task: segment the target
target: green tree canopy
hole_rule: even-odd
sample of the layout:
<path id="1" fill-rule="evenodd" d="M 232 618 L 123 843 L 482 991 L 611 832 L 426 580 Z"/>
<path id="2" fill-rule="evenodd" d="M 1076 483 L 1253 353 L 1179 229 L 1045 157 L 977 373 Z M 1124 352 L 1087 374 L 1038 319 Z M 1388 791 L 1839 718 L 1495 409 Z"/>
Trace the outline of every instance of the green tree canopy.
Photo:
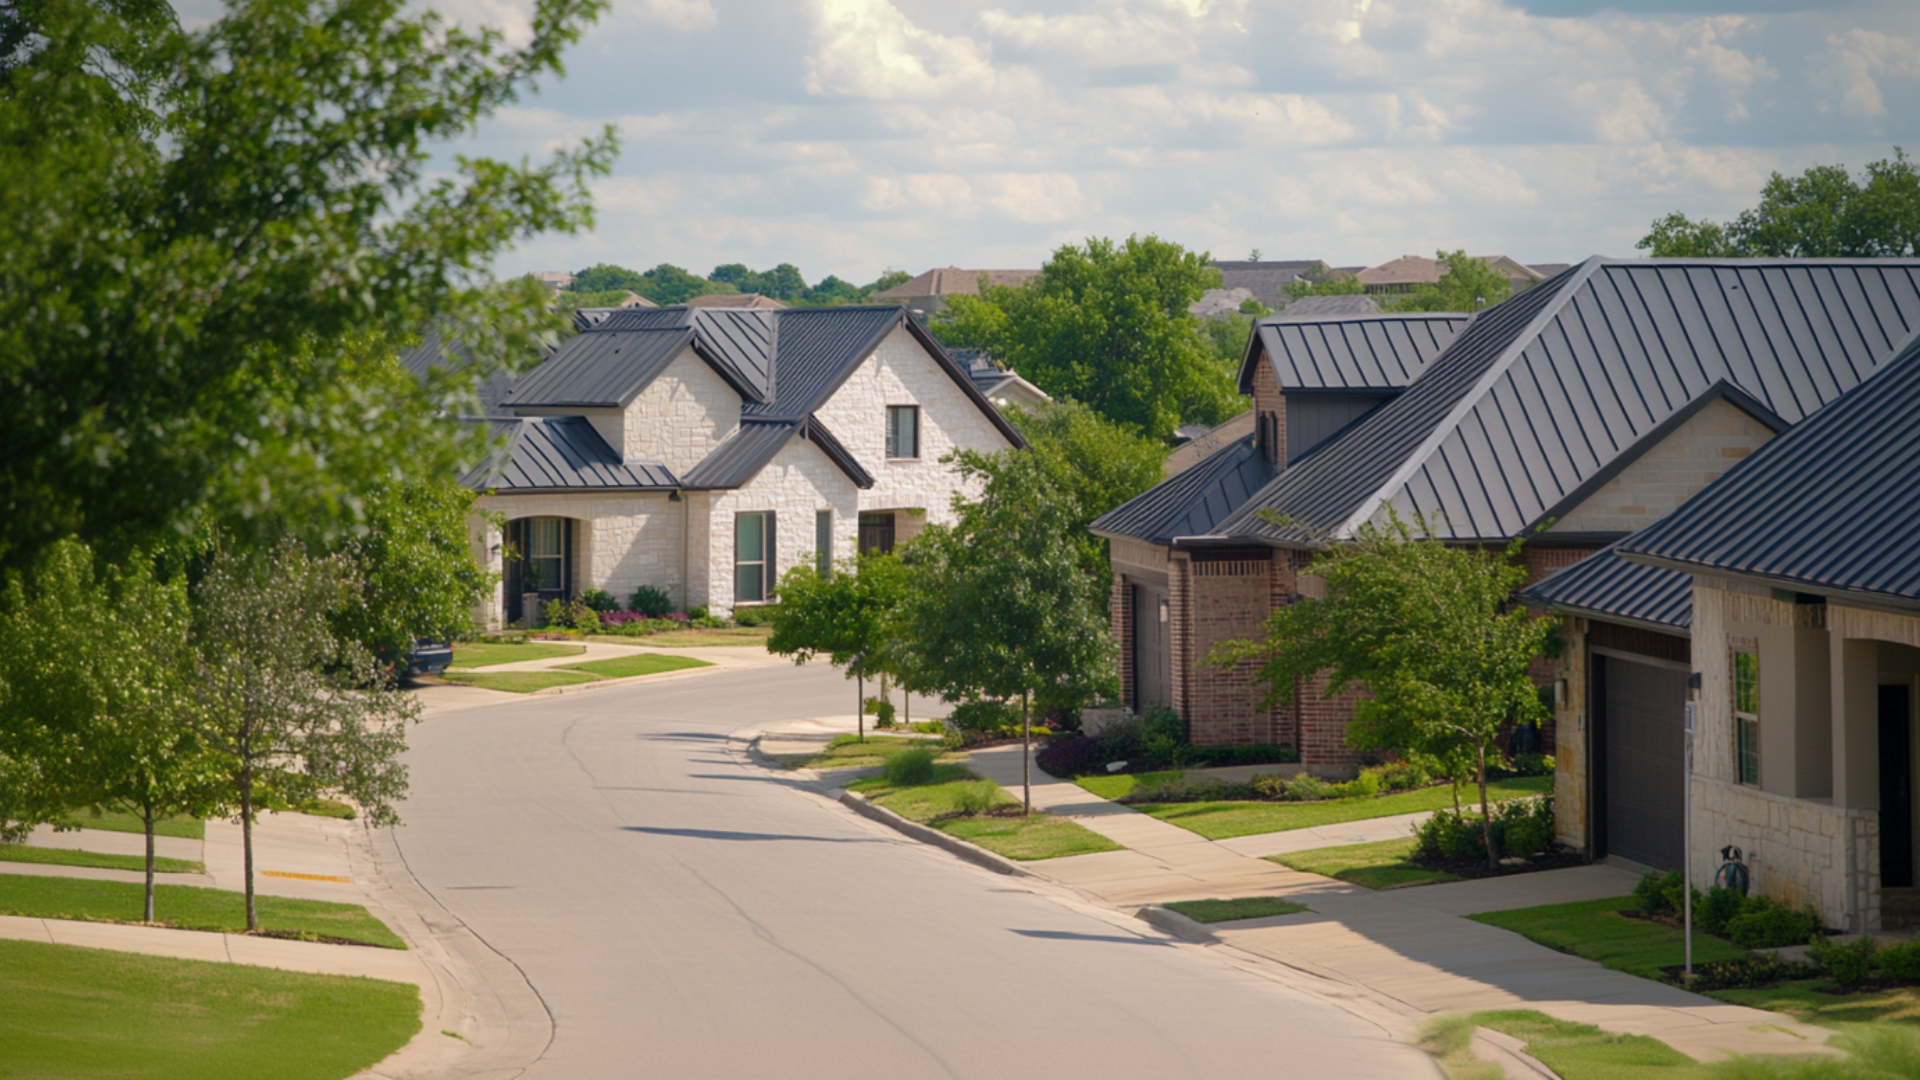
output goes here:
<path id="1" fill-rule="evenodd" d="M 476 562 L 470 546 L 468 516 L 473 513 L 474 493 L 449 478 L 440 480 L 378 483 L 369 494 L 364 532 L 341 544 L 340 553 L 362 585 L 357 597 L 334 614 L 334 629 L 344 640 L 355 641 L 388 663 L 403 660 L 415 636 L 447 641 L 472 627 L 472 609 L 496 579 Z"/>
<path id="2" fill-rule="evenodd" d="M 797 665 L 822 656 L 857 680 L 897 673 L 896 612 L 906 592 L 906 573 L 900 560 L 889 554 L 872 553 L 837 561 L 831 574 L 823 574 L 812 564 L 794 566 L 781 577 L 778 594 L 781 602 L 773 609 L 772 628 L 766 646 L 770 653 L 793 657 Z"/>
<path id="3" fill-rule="evenodd" d="M 606 263 L 601 263 L 574 272 L 572 281 L 564 291 L 586 294 L 593 294 L 616 291 L 639 293 L 646 284 L 645 276 L 636 271 Z"/>
<path id="4" fill-rule="evenodd" d="M 1097 579 L 1108 580 L 1107 542 L 1086 530 L 1093 520 L 1161 482 L 1167 447 L 1109 419 L 1076 402 L 1064 399 L 1033 412 L 1012 409 L 1008 416 L 1030 444 L 1029 451 L 981 461 L 992 483 L 1009 470 L 1035 470 L 1064 503 L 1069 523 L 1066 534 L 1079 552 L 1082 568 Z"/>
<path id="5" fill-rule="evenodd" d="M 1322 270 L 1309 270 L 1283 286 L 1289 301 L 1314 296 L 1363 294 L 1366 290 L 1354 275 L 1330 269 Z"/>
<path id="6" fill-rule="evenodd" d="M 1531 664 L 1548 648 L 1553 624 L 1512 603 L 1512 592 L 1526 582 L 1517 539 L 1503 554 L 1447 545 L 1434 539 L 1424 520 L 1409 523 L 1390 512 L 1387 524 L 1361 526 L 1353 543 L 1331 547 L 1316 557 L 1306 572 L 1325 579 L 1324 597 L 1304 597 L 1272 613 L 1265 641 L 1228 643 L 1214 650 L 1215 662 L 1261 661 L 1259 677 L 1273 688 L 1268 702 L 1290 703 L 1296 687 L 1325 672 L 1327 697 L 1360 690 L 1347 740 L 1356 747 L 1411 752 L 1441 763 L 1457 776 L 1471 767 L 1478 781 L 1489 860 L 1498 861 L 1489 826 L 1486 769 L 1490 758 L 1500 761 L 1496 738 L 1504 722 L 1539 720 L 1545 711 L 1530 676 Z"/>
<path id="7" fill-rule="evenodd" d="M 1177 244 L 1151 236 L 1117 243 L 1102 237 L 1057 249 L 1039 276 L 1018 287 L 986 285 L 979 296 L 953 296 L 931 329 L 949 345 L 985 349 L 1051 395 L 1082 401 L 1108 418 L 1137 428 L 1163 441 L 1183 422 L 1218 423 L 1239 410 L 1232 368 L 1222 364 L 1189 306 L 1221 281 L 1207 254 L 1189 252 Z"/>
<path id="8" fill-rule="evenodd" d="M 1705 219 L 1693 220 L 1678 211 L 1656 221 L 1635 247 L 1657 257 L 1895 257 L 1920 255 L 1920 171 L 1898 146 L 1892 158 L 1870 163 L 1858 180 L 1842 165 L 1818 165 L 1793 178 L 1774 172 L 1762 187 L 1759 205 L 1743 211 L 1724 225 Z"/>
<path id="9" fill-rule="evenodd" d="M 54 540 L 74 534 L 111 556 L 193 528 L 247 457 L 272 459 L 279 418 L 293 410 L 310 433 L 331 413 L 335 435 L 379 447 L 389 471 L 407 469 L 421 445 L 456 438 L 452 425 L 359 425 L 336 342 L 356 332 L 396 340 L 443 316 L 475 332 L 464 342 L 484 375 L 538 357 L 547 298 L 531 286 L 490 288 L 484 270 L 499 253 L 533 233 L 576 230 L 590 222 L 589 178 L 605 171 L 615 150 L 611 133 L 537 164 L 463 158 L 443 177 L 428 169 L 437 146 L 461 137 L 560 65 L 560 55 L 601 7 L 599 0 L 539 0 L 526 46 L 509 48 L 496 31 L 470 32 L 392 0 L 234 0 L 224 16 L 198 32 L 129 14 L 131 5 L 37 0 L 35 33 L 12 59 L 0 88 L 0 327 L 0 494 L 13 525 L 0 540 L 0 563 L 21 565 Z M 297 474 L 250 487 L 258 507 L 299 498 Z M 138 56 L 139 63 L 101 64 L 100 56 Z"/>
<path id="10" fill-rule="evenodd" d="M 1415 286 L 1412 295 L 1384 306 L 1388 311 L 1460 312 L 1469 313 L 1489 307 L 1508 298 L 1511 292 L 1511 281 L 1491 265 L 1458 249 L 1453 252 L 1440 251 L 1435 254 L 1445 269 L 1438 283 L 1423 283 Z"/>

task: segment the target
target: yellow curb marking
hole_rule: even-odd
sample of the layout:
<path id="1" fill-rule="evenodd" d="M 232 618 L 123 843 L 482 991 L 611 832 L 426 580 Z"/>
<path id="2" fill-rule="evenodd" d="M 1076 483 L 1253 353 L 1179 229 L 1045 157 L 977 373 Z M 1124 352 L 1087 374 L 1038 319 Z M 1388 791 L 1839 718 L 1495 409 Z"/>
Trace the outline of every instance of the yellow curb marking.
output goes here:
<path id="1" fill-rule="evenodd" d="M 352 880 L 348 878 L 328 875 L 270 871 L 260 871 L 262 876 L 290 879 L 331 882 L 335 883 L 352 884 Z"/>

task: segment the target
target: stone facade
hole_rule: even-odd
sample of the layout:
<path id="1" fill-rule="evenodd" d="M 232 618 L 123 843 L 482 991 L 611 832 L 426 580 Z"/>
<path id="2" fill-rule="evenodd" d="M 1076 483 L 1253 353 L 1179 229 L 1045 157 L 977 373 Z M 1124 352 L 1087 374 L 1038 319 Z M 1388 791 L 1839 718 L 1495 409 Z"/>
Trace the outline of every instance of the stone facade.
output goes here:
<path id="1" fill-rule="evenodd" d="M 1549 532 L 1614 533 L 1634 532 L 1671 512 L 1774 437 L 1774 430 L 1724 399 L 1716 397 L 1549 528 Z"/>
<path id="2" fill-rule="evenodd" d="M 661 463 L 676 475 L 685 474 L 739 428 L 742 398 L 712 367 L 687 348 L 628 405 L 623 418 L 624 441 L 609 444 L 623 448 L 623 460 Z"/>
<path id="3" fill-rule="evenodd" d="M 852 481 L 814 444 L 796 438 L 785 447 L 750 482 L 736 490 L 709 493 L 709 542 L 705 548 L 704 578 L 710 589 L 704 602 L 717 614 L 729 614 L 736 604 L 734 547 L 736 514 L 772 510 L 775 520 L 776 574 L 812 561 L 815 551 L 815 514 L 827 509 L 833 513 L 834 558 L 853 556 L 857 540 L 857 517 L 862 494 Z"/>
<path id="4" fill-rule="evenodd" d="M 592 588 L 606 589 L 622 604 L 640 584 L 662 588 L 677 600 L 684 598 L 681 534 L 689 503 L 671 501 L 667 493 L 618 493 L 603 495 L 488 495 L 476 500 L 476 509 L 503 513 L 507 518 L 554 517 L 574 519 L 573 575 L 576 591 Z M 483 625 L 498 626 L 504 602 L 497 595 L 489 598 L 475 617 Z M 487 565 L 495 571 L 502 569 L 496 551 Z M 492 532 L 489 545 L 498 546 L 498 534 Z"/>

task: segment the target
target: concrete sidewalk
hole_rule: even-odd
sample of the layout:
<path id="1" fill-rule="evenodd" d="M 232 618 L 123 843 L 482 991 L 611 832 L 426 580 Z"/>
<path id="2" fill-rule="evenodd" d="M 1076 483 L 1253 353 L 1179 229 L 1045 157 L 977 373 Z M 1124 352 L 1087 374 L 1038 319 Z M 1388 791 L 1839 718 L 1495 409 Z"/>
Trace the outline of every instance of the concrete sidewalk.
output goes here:
<path id="1" fill-rule="evenodd" d="M 1025 863 L 1025 868 L 1110 906 L 1130 908 L 1189 899 L 1283 896 L 1309 905 L 1310 913 L 1212 926 L 1215 938 L 1223 945 L 1363 991 L 1396 1011 L 1409 1034 L 1436 1013 L 1496 1009 L 1531 1009 L 1616 1032 L 1650 1035 L 1700 1060 L 1716 1060 L 1731 1054 L 1802 1054 L 1819 1051 L 1830 1031 L 1772 1012 L 1729 1005 L 1547 949 L 1517 935 L 1460 917 L 1464 914 L 1627 895 L 1636 878 L 1625 870 L 1599 866 L 1381 892 L 1291 870 L 1098 797 L 1033 769 L 1034 807 L 1067 817 L 1126 846 L 1128 850 Z M 971 756 L 974 770 L 1017 793 L 1021 782 L 1021 747 L 977 751 Z"/>

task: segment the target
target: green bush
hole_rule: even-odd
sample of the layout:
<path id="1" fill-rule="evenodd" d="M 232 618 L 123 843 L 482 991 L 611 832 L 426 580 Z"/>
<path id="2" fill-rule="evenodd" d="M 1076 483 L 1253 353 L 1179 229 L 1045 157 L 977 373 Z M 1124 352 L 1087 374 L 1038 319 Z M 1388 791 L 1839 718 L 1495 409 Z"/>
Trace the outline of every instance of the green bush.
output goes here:
<path id="1" fill-rule="evenodd" d="M 1649 915 L 1671 914 L 1677 910 L 1679 892 L 1684 886 L 1684 877 L 1678 870 L 1664 875 L 1649 870 L 1641 878 L 1632 891 L 1632 896 L 1639 910 Z"/>
<path id="2" fill-rule="evenodd" d="M 756 627 L 766 625 L 771 621 L 775 613 L 771 604 L 740 608 L 734 611 L 733 618 L 736 625 L 743 627 Z"/>
<path id="3" fill-rule="evenodd" d="M 619 610 L 618 603 L 612 595 L 603 589 L 586 589 L 579 596 L 580 603 L 597 613 L 604 613 Z"/>
<path id="4" fill-rule="evenodd" d="M 569 614 L 572 628 L 583 633 L 598 633 L 601 628 L 598 612 L 582 602 L 576 602 L 570 606 Z"/>
<path id="5" fill-rule="evenodd" d="M 630 595 L 628 602 L 629 610 L 643 614 L 652 619 L 658 619 L 672 612 L 673 606 L 670 596 L 665 590 L 649 585 L 638 586 Z M 699 615 L 706 614 L 703 608 Z"/>
<path id="6" fill-rule="evenodd" d="M 1779 948 L 1805 944 L 1820 928 L 1820 917 L 1814 909 L 1798 911 L 1762 897 L 1749 898 L 1743 912 L 1727 923 L 1727 936 L 1735 944 L 1745 948 Z"/>
<path id="7" fill-rule="evenodd" d="M 1502 853 L 1515 856 L 1529 856 L 1542 852 L 1553 842 L 1555 834 L 1554 826 L 1549 822 L 1543 822 L 1532 816 L 1508 823 L 1501 834 L 1500 841 Z"/>
<path id="8" fill-rule="evenodd" d="M 1289 778 L 1272 774 L 1256 774 L 1248 781 L 1259 797 L 1264 799 L 1275 800 L 1283 799 L 1289 782 Z"/>
<path id="9" fill-rule="evenodd" d="M 556 599 L 546 602 L 542 609 L 543 617 L 541 625 L 546 627 L 557 628 L 571 628 L 572 620 L 570 605 L 560 600 Z"/>
<path id="10" fill-rule="evenodd" d="M 1835 985 L 1843 990 L 1859 986 L 1867 980 L 1873 967 L 1877 944 L 1873 938 L 1863 936 L 1848 944 L 1835 944 L 1826 936 L 1816 934 L 1812 939 L 1808 953 L 1809 959 L 1824 968 Z"/>
<path id="11" fill-rule="evenodd" d="M 1412 858 L 1432 861 L 1443 860 L 1484 860 L 1486 856 L 1484 839 L 1480 820 L 1463 812 L 1439 810 L 1416 827 Z"/>
<path id="12" fill-rule="evenodd" d="M 990 782 L 983 781 L 958 789 L 954 794 L 952 803 L 955 813 L 964 816 L 977 816 L 989 813 L 1002 804 L 1001 796 L 995 785 Z"/>
<path id="13" fill-rule="evenodd" d="M 1374 770 L 1380 777 L 1383 787 L 1389 791 L 1403 791 L 1425 787 L 1432 783 L 1432 777 L 1429 771 L 1421 765 L 1403 762 L 1386 765 Z"/>
<path id="14" fill-rule="evenodd" d="M 1335 797 L 1336 790 L 1334 785 L 1313 774 L 1303 772 L 1292 778 L 1285 786 L 1282 798 L 1291 801 L 1321 801 Z"/>
<path id="15" fill-rule="evenodd" d="M 1723 937 L 1727 932 L 1728 924 L 1745 910 L 1748 898 L 1738 890 L 1726 888 L 1713 888 L 1694 905 L 1694 915 L 1697 925 L 1708 933 Z"/>
<path id="16" fill-rule="evenodd" d="M 877 727 L 889 729 L 895 726 L 896 709 L 891 702 L 882 699 L 875 710 Z"/>
<path id="17" fill-rule="evenodd" d="M 1011 729 L 1017 732 L 1020 722 L 1020 716 L 1018 708 L 1001 701 L 990 699 L 981 699 L 962 703 L 954 708 L 950 714 L 950 723 L 961 732 L 992 737 L 1001 735 Z"/>
<path id="18" fill-rule="evenodd" d="M 703 615 L 689 618 L 689 625 L 696 628 L 711 629 L 717 629 L 724 628 L 728 625 L 725 620 L 708 615 Z"/>
<path id="19" fill-rule="evenodd" d="M 1556 761 L 1552 755 L 1537 753 L 1515 755 L 1512 768 L 1513 773 L 1524 776 L 1540 776 L 1553 774 L 1556 770 Z"/>
<path id="20" fill-rule="evenodd" d="M 892 756 L 884 765 L 884 775 L 889 783 L 899 786 L 916 786 L 927 783 L 933 776 L 938 752 L 930 748 L 913 748 Z"/>
<path id="21" fill-rule="evenodd" d="M 698 620 L 708 618 L 710 614 L 709 608 L 703 605 L 698 605 L 688 609 L 686 613 L 688 616 L 689 620 Z"/>
<path id="22" fill-rule="evenodd" d="M 1382 782 L 1378 773 L 1371 770 L 1363 770 L 1355 779 L 1334 785 L 1333 789 L 1338 798 L 1356 800 L 1376 798 L 1381 792 Z"/>
<path id="23" fill-rule="evenodd" d="M 1876 958 L 1878 966 L 1894 979 L 1909 983 L 1920 983 L 1920 942 L 1890 946 L 1880 950 Z"/>

